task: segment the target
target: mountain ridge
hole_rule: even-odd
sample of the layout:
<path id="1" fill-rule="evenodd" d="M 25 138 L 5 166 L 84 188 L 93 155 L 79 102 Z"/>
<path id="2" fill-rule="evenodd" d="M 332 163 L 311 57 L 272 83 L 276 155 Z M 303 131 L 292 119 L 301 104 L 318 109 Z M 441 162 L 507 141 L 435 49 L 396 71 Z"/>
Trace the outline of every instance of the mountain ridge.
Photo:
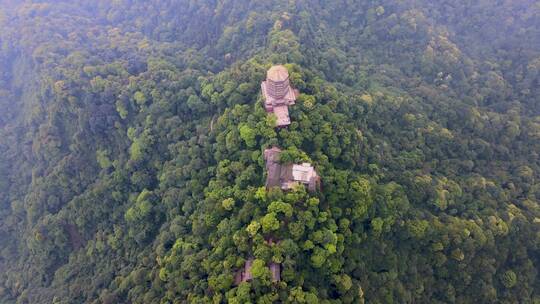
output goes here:
<path id="1" fill-rule="evenodd" d="M 0 212 L 0 239 L 5 246 L 0 253 L 0 300 L 9 303 L 189 303 L 228 302 L 371 303 L 412 302 L 446 303 L 539 302 L 538 283 L 538 183 L 540 46 L 539 6 L 528 1 L 459 3 L 402 1 L 359 2 L 337 1 L 324 7 L 319 1 L 208 1 L 136 2 L 122 1 L 17 3 L 2 0 L 0 49 L 0 127 Z M 288 160 L 315 162 L 323 180 L 324 191 L 313 197 L 300 190 L 288 194 L 264 190 L 263 148 L 280 143 Z M 259 85 L 271 64 L 287 64 L 293 86 L 301 92 L 291 112 L 290 128 L 277 131 L 263 109 Z M 231 278 L 249 253 L 264 261 L 277 260 L 283 263 L 282 283 L 270 285 L 263 270 L 253 282 L 234 287 Z M 266 246 L 261 235 L 271 230 L 283 240 L 279 246 Z M 275 206 L 293 207 L 292 213 L 275 210 Z"/>

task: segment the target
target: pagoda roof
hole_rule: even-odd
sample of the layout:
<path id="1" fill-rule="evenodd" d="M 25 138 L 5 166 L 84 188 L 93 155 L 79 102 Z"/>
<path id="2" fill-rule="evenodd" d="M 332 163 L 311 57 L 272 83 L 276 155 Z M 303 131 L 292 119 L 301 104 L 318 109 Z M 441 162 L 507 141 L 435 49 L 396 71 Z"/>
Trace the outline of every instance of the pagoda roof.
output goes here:
<path id="1" fill-rule="evenodd" d="M 267 72 L 267 79 L 271 81 L 277 82 L 281 82 L 285 81 L 289 78 L 289 74 L 287 68 L 286 68 L 282 65 L 275 65 L 270 68 Z"/>

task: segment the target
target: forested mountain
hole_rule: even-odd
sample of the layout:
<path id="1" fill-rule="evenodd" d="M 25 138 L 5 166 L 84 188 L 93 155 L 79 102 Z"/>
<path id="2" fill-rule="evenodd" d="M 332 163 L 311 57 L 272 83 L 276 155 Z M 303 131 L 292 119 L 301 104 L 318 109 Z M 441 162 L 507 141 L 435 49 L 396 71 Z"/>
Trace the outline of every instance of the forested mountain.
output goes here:
<path id="1" fill-rule="evenodd" d="M 318 1 L 188 0 L 156 1 L 111 0 L 30 1 L 0 0 L 0 303 L 532 303 L 540 303 L 540 2 L 536 0 L 469 1 L 427 0 Z M 313 194 L 300 187 L 288 192 L 265 188 L 264 149 L 276 145 L 282 147 L 282 161 L 311 162 L 321 176 L 322 188 Z M 292 85 L 301 93 L 290 110 L 291 126 L 275 129 L 275 119 L 264 111 L 260 83 L 274 64 L 286 65 Z M 234 276 L 250 257 L 254 259 L 253 280 L 235 285 Z M 280 263 L 282 280 L 273 283 L 265 263 Z M 281 241 L 273 244 L 264 240 L 269 234 Z"/>

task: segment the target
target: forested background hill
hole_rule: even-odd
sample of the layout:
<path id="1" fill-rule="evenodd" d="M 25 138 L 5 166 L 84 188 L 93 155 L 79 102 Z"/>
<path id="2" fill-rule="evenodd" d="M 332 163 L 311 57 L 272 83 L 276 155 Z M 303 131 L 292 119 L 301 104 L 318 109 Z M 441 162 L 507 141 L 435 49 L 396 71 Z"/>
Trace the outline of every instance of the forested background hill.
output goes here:
<path id="1" fill-rule="evenodd" d="M 331 1 L 297 0 L 282 1 L 216 0 L 136 1 L 120 0 L 20 1 L 0 0 L 0 303 L 540 303 L 540 2 L 533 0 L 413 0 Z M 310 160 L 321 174 L 323 187 L 320 193 L 265 191 L 263 148 L 278 143 L 289 160 Z M 302 93 L 291 111 L 291 127 L 278 130 L 263 110 L 259 86 L 271 64 L 287 64 L 293 85 Z M 253 269 L 255 280 L 234 287 L 233 276 L 248 257 L 282 263 L 282 282 L 271 283 L 266 268 Z M 283 241 L 277 246 L 267 246 L 262 236 L 270 232 Z"/>

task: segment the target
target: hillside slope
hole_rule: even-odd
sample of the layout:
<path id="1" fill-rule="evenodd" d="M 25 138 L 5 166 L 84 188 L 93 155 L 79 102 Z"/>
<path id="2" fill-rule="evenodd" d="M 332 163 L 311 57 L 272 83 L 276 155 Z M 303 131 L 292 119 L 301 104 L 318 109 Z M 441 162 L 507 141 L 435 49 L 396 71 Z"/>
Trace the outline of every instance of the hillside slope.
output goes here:
<path id="1" fill-rule="evenodd" d="M 25 2 L 0 0 L 0 277 L 0 303 L 428 303 L 540 303 L 540 223 L 540 3 L 526 0 L 493 2 L 485 1 L 334 1 L 330 4 L 312 0 L 280 1 L 225 0 L 221 1 L 55 1 Z M 265 190 L 264 148 L 280 145 L 284 160 L 313 163 L 322 177 L 322 190 L 311 194 L 300 188 L 287 193 Z M 292 124 L 278 130 L 263 108 L 259 85 L 272 64 L 285 64 L 292 84 L 301 93 L 290 111 Z M 253 281 L 235 286 L 233 277 L 249 257 L 257 259 Z M 274 283 L 261 263 L 280 262 L 281 282 Z M 282 241 L 274 246 L 264 240 L 270 235 Z"/>

